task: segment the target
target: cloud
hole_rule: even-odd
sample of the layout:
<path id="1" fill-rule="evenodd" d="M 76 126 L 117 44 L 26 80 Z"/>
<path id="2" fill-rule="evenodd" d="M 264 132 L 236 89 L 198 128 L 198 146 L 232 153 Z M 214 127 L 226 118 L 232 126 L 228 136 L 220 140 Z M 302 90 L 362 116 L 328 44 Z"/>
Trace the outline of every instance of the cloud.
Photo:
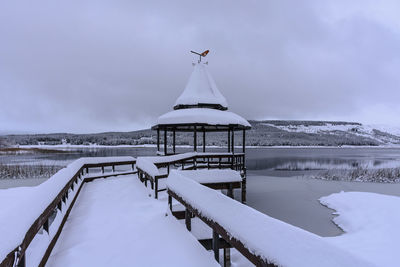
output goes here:
<path id="1" fill-rule="evenodd" d="M 188 51 L 210 49 L 209 57 L 210 69 L 220 89 L 227 99 L 231 109 L 249 119 L 330 119 L 353 120 L 369 123 L 383 123 L 400 124 L 397 103 L 400 98 L 398 70 L 400 66 L 398 2 L 386 1 L 378 6 L 373 1 L 337 1 L 328 3 L 319 1 L 206 1 L 199 3 L 184 1 L 58 1 L 4 1 L 0 3 L 0 96 L 3 101 L 0 107 L 0 131 L 68 132 L 127 131 L 151 126 L 158 116 L 171 109 L 175 100 L 183 89 L 191 71 L 191 62 L 195 59 Z"/>

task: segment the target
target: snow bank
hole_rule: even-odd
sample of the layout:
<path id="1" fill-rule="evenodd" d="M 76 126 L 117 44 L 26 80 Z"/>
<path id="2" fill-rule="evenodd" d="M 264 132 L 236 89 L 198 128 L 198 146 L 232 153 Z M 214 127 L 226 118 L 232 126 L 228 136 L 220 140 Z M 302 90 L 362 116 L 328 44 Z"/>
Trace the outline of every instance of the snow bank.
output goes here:
<path id="1" fill-rule="evenodd" d="M 191 124 L 196 123 L 200 124 L 217 125 L 241 125 L 247 127 L 251 127 L 248 121 L 236 114 L 232 112 L 213 109 L 203 108 L 192 108 L 188 109 L 184 109 L 174 110 L 164 114 L 158 118 L 157 125 L 174 124 Z"/>
<path id="2" fill-rule="evenodd" d="M 400 203 L 400 197 L 372 193 L 358 192 L 340 192 L 321 198 L 320 202 L 328 207 L 337 211 L 338 216 L 334 218 L 334 222 L 347 233 L 340 236 L 327 238 L 325 239 L 331 243 L 346 250 L 358 256 L 379 266 L 391 267 L 399 266 L 400 258 L 399 250 L 400 230 L 400 215 L 399 211 Z"/>
<path id="3" fill-rule="evenodd" d="M 119 161 L 136 160 L 132 157 L 95 157 L 91 158 L 81 158 L 69 164 L 67 167 L 60 170 L 46 181 L 39 185 L 34 187 L 23 187 L 4 189 L 0 190 L 0 243 L 0 261 L 4 259 L 8 253 L 18 246 L 22 242 L 27 231 L 33 223 L 42 213 L 70 180 L 79 170 L 85 164 L 97 164 L 115 161 Z"/>
<path id="4" fill-rule="evenodd" d="M 271 262 L 281 266 L 314 266 L 318 267 L 322 266 L 326 267 L 349 266 L 372 266 L 372 265 L 337 247 L 320 237 L 316 235 L 296 227 L 270 217 L 255 210 L 216 191 L 203 186 L 192 180 L 184 177 L 181 172 L 172 171 L 167 182 L 168 187 L 179 195 L 192 206 L 197 208 L 203 216 L 217 222 L 229 232 L 233 237 L 242 241 L 248 249 L 257 255 L 267 259 Z"/>
<path id="5" fill-rule="evenodd" d="M 199 183 L 203 184 L 212 183 L 235 182 L 241 182 L 242 180 L 242 176 L 241 178 L 240 172 L 229 169 L 211 169 L 209 170 L 205 169 L 201 169 L 199 170 L 191 170 L 175 171 L 178 172 L 180 176 L 181 175 L 185 177 L 193 180 Z"/>

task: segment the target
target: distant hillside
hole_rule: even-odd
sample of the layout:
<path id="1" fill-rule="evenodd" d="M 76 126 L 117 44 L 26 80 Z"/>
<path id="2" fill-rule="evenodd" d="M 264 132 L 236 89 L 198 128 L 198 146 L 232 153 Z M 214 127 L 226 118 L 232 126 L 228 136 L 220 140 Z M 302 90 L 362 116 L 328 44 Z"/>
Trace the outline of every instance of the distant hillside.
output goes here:
<path id="1" fill-rule="evenodd" d="M 256 146 L 330 146 L 353 145 L 367 145 L 376 146 L 381 145 L 400 144 L 400 130 L 391 129 L 386 127 L 374 127 L 352 122 L 326 121 L 292 121 L 276 120 L 254 121 L 250 121 L 252 129 L 248 131 L 246 140 L 247 145 Z M 111 132 L 92 134 L 73 134 L 63 133 L 28 135 L 24 134 L 18 135 L 5 135 L 0 137 L 0 146 L 31 145 L 58 145 L 62 144 L 83 145 L 89 145 L 93 144 L 102 145 L 133 145 L 156 144 L 156 133 L 148 129 L 139 131 L 127 132 Z M 219 146 L 226 145 L 226 133 L 211 133 L 207 135 L 208 145 L 212 145 Z M 177 133 L 176 139 L 178 145 L 188 145 L 192 144 L 192 133 Z M 239 145 L 241 142 L 241 133 L 238 133 L 235 140 Z M 198 138 L 200 145 L 203 138 Z"/>

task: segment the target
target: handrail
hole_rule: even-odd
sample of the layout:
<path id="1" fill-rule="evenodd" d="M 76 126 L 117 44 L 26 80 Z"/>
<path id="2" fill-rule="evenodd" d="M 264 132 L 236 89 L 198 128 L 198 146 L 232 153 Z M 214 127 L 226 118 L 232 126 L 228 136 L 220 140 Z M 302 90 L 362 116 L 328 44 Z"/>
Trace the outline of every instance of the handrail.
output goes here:
<path id="1" fill-rule="evenodd" d="M 242 171 L 243 176 L 241 185 L 242 189 L 242 202 L 246 204 L 246 171 L 244 159 L 245 155 L 244 153 L 212 153 L 190 152 L 187 153 L 179 154 L 171 156 L 143 157 L 149 159 L 158 168 L 167 167 L 167 174 L 153 176 L 144 170 L 139 166 L 137 166 L 138 176 L 141 182 L 145 181 L 145 185 L 147 188 L 147 180 L 150 180 L 151 188 L 155 190 L 154 196 L 157 200 L 159 191 L 165 191 L 165 189 L 158 190 L 158 179 L 167 178 L 170 170 L 170 165 L 180 165 L 183 170 L 188 161 L 194 165 L 185 169 L 188 170 L 203 168 L 213 169 L 214 168 L 230 168 L 237 171 Z M 210 159 L 219 159 L 219 162 L 210 161 Z M 222 159 L 226 159 L 229 161 L 222 162 Z M 196 165 L 202 163 L 206 165 Z"/>
<path id="2" fill-rule="evenodd" d="M 192 204 L 194 201 L 189 201 L 188 196 L 196 195 L 199 188 L 204 188 L 202 192 L 207 191 L 204 186 L 188 178 L 184 177 L 183 173 L 174 172 L 168 182 L 167 191 L 170 211 L 174 214 L 172 210 L 172 198 L 179 202 L 179 203 L 185 207 L 185 220 L 186 228 L 191 232 L 191 218 L 194 216 L 200 219 L 213 230 L 213 237 L 211 241 L 215 259 L 219 262 L 220 258 L 219 253 L 221 239 L 232 247 L 237 249 L 240 253 L 256 266 L 275 267 L 277 266 L 249 249 L 244 243 L 244 242 L 233 235 L 219 222 L 212 218 L 206 216 L 207 212 Z M 179 184 L 189 191 L 188 195 L 183 195 L 179 193 L 179 187 L 176 191 L 175 187 Z M 224 267 L 228 259 L 229 262 L 229 255 L 227 258 L 224 252 Z M 197 190 L 192 190 L 195 185 Z M 232 201 L 236 201 L 233 198 Z"/>
<path id="3" fill-rule="evenodd" d="M 79 187 L 75 194 L 74 198 L 71 202 L 57 231 L 41 260 L 39 266 L 44 266 L 60 234 L 64 224 L 84 182 L 86 182 L 82 177 L 85 169 L 87 175 L 89 168 L 102 168 L 102 173 L 104 173 L 104 167 L 112 167 L 113 171 L 115 170 L 115 166 L 124 165 L 132 165 L 132 171 L 134 170 L 134 166 L 136 163 L 136 158 L 132 160 L 124 160 L 95 163 L 85 163 L 81 166 L 49 205 L 45 209 L 42 213 L 33 223 L 29 229 L 28 229 L 22 242 L 5 257 L 0 264 L 0 267 L 11 267 L 15 266 L 24 267 L 26 264 L 25 253 L 30 244 L 39 231 L 43 228 L 49 234 L 49 219 L 57 209 L 61 211 L 63 202 L 66 204 L 70 190 L 74 193 L 75 183 Z M 95 177 L 100 178 L 108 175 Z M 120 173 L 124 175 L 128 173 Z M 91 177 L 90 181 L 94 179 Z M 115 175 L 119 175 L 117 172 Z"/>

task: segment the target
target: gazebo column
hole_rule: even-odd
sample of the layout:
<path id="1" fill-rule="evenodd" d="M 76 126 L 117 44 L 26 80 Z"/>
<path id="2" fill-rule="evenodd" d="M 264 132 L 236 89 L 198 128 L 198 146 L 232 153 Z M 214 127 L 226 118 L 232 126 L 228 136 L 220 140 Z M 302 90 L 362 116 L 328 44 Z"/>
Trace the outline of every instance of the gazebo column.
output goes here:
<path id="1" fill-rule="evenodd" d="M 176 132 L 174 128 L 173 133 L 173 152 L 175 155 L 176 151 Z"/>
<path id="2" fill-rule="evenodd" d="M 232 130 L 232 136 L 231 140 L 232 144 L 232 148 L 231 148 L 233 155 L 234 153 L 234 138 L 235 134 L 234 136 L 234 130 Z"/>
<path id="3" fill-rule="evenodd" d="M 161 151 L 160 150 L 160 130 L 161 129 L 157 128 L 157 152 Z"/>
<path id="4" fill-rule="evenodd" d="M 195 125 L 194 128 L 194 151 L 197 152 L 197 130 Z"/>
<path id="5" fill-rule="evenodd" d="M 246 201 L 247 184 L 245 159 L 245 151 L 246 131 L 247 130 L 243 129 L 243 138 L 242 142 L 243 160 L 242 164 L 243 176 L 244 174 L 242 181 L 242 197 L 241 195 L 242 203 L 244 203 L 245 204 L 247 200 Z"/>
<path id="6" fill-rule="evenodd" d="M 243 133 L 242 148 L 242 152 L 245 153 L 245 149 L 246 135 L 246 131 L 244 128 Z"/>
<path id="7" fill-rule="evenodd" d="M 227 141 L 228 147 L 228 153 L 232 152 L 231 151 L 230 146 L 231 145 L 230 142 L 230 137 L 231 133 L 230 132 L 230 127 L 228 130 L 228 143 Z"/>
<path id="8" fill-rule="evenodd" d="M 205 152 L 206 148 L 206 133 L 204 128 L 203 130 L 203 152 Z"/>
<path id="9" fill-rule="evenodd" d="M 167 129 L 165 129 L 164 132 L 164 155 L 167 155 Z"/>

